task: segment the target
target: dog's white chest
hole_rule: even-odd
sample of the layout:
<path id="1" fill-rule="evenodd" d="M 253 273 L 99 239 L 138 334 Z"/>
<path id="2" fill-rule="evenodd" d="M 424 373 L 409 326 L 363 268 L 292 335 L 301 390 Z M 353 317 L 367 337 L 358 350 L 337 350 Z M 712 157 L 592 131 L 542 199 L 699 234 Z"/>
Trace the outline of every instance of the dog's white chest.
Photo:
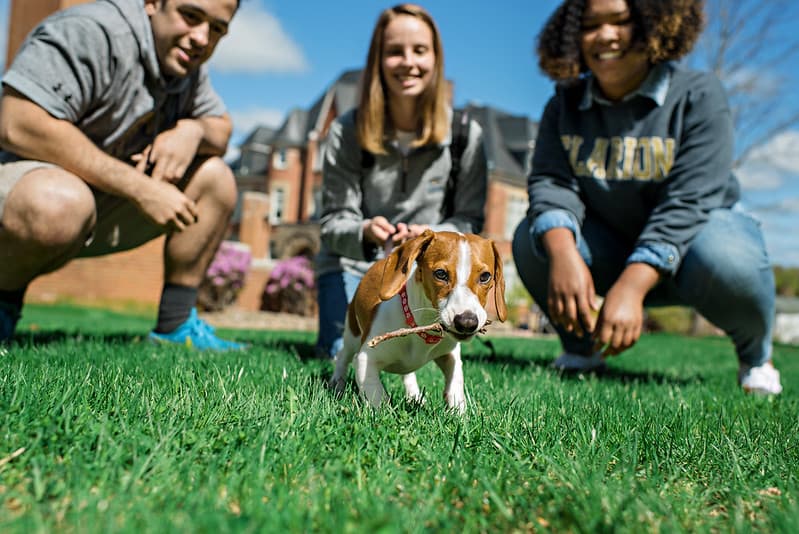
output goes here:
<path id="1" fill-rule="evenodd" d="M 400 374 L 406 374 L 417 370 L 433 360 L 452 351 L 457 343 L 453 340 L 445 337 L 436 344 L 427 344 L 422 338 L 415 334 L 410 334 L 406 336 L 387 340 L 372 348 L 369 357 L 373 359 L 376 365 L 388 372 Z"/>

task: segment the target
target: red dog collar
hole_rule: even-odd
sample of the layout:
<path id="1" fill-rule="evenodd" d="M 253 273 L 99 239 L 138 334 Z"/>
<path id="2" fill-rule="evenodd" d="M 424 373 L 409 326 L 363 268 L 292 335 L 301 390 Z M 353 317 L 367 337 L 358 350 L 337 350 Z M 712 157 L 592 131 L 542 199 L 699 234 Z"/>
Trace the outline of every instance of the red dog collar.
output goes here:
<path id="1" fill-rule="evenodd" d="M 399 293 L 400 298 L 407 325 L 412 328 L 418 327 L 417 326 L 412 313 L 409 307 L 406 285 L 403 285 Z M 430 334 L 426 332 L 418 332 L 417 334 L 428 344 L 436 344 L 444 338 L 441 336 Z"/>

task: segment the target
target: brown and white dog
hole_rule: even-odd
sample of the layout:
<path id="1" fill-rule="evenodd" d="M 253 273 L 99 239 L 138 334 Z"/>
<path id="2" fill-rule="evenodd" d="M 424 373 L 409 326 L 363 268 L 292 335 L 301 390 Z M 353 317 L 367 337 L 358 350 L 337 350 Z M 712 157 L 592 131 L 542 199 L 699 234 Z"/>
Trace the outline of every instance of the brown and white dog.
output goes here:
<path id="1" fill-rule="evenodd" d="M 493 287 L 497 319 L 504 321 L 507 315 L 502 261 L 493 242 L 473 234 L 466 235 L 453 232 L 435 232 L 428 230 L 421 235 L 400 245 L 385 258 L 378 261 L 366 272 L 349 306 L 342 347 L 336 357 L 335 370 L 329 384 L 339 392 L 343 390 L 349 364 L 355 359 L 355 375 L 359 390 L 372 406 L 379 407 L 386 394 L 379 375 L 381 371 L 402 374 L 407 397 L 421 402 L 422 398 L 414 372 L 433 359 L 445 376 L 444 396 L 448 406 L 462 413 L 466 406 L 462 368 L 460 342 L 470 339 L 486 325 L 487 315 L 485 307 L 489 292 Z M 444 332 L 421 332 L 393 338 L 370 347 L 368 341 L 377 336 L 409 326 L 426 325 L 439 322 Z"/>

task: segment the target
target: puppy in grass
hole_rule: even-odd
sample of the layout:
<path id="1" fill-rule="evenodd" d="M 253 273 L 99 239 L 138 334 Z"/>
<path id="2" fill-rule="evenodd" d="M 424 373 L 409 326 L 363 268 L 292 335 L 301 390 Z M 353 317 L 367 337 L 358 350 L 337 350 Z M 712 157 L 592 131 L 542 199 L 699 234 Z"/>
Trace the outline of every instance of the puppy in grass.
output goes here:
<path id="1" fill-rule="evenodd" d="M 376 409 L 387 397 L 379 375 L 383 371 L 402 375 L 407 398 L 421 402 L 422 396 L 414 372 L 432 360 L 438 365 L 445 377 L 444 397 L 448 407 L 463 414 L 466 407 L 460 345 L 482 331 L 489 321 L 486 309 L 489 295 L 493 295 L 497 318 L 503 322 L 507 317 L 507 308 L 504 296 L 505 285 L 501 258 L 493 242 L 476 235 L 428 231 L 402 244 L 383 259 L 376 262 L 365 274 L 348 308 L 342 348 L 335 358 L 335 370 L 329 384 L 337 391 L 342 393 L 349 364 L 354 362 L 356 383 L 361 394 Z"/>

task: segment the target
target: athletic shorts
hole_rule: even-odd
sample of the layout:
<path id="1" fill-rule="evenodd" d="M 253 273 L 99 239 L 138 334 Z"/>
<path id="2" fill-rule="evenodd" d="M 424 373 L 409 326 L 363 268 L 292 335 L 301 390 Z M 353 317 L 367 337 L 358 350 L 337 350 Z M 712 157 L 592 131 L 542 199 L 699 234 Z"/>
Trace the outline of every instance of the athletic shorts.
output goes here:
<path id="1" fill-rule="evenodd" d="M 89 257 L 100 256 L 135 248 L 161 235 L 165 232 L 147 218 L 127 199 L 102 192 L 92 188 L 97 214 L 97 223 L 92 234 L 77 257 Z M 12 189 L 23 176 L 36 169 L 57 167 L 49 163 L 27 160 L 20 160 L 7 163 L 0 164 L 0 222 L 2 218 L 5 201 Z"/>

